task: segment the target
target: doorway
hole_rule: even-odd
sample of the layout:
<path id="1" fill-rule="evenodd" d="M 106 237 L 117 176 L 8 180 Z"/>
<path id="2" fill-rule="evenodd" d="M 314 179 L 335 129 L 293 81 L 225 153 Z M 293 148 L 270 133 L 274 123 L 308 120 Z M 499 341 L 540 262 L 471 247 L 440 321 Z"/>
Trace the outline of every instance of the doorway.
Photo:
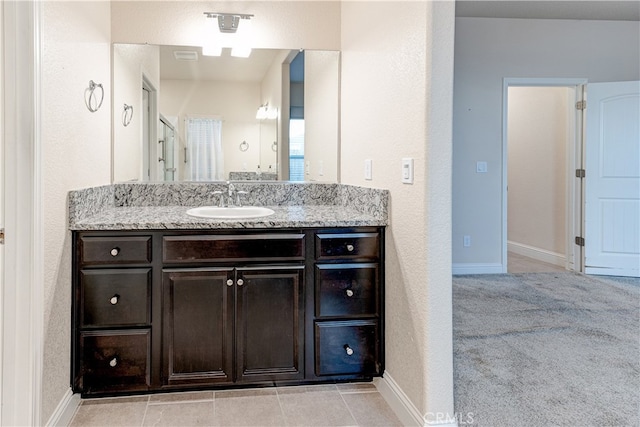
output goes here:
<path id="1" fill-rule="evenodd" d="M 511 273 L 569 271 L 581 271 L 582 247 L 575 245 L 575 236 L 582 236 L 582 180 L 575 176 L 575 170 L 582 167 L 582 111 L 576 109 L 576 102 L 583 99 L 583 80 L 525 79 L 505 79 L 505 105 L 503 119 L 503 206 L 505 221 L 503 225 L 503 271 Z"/>

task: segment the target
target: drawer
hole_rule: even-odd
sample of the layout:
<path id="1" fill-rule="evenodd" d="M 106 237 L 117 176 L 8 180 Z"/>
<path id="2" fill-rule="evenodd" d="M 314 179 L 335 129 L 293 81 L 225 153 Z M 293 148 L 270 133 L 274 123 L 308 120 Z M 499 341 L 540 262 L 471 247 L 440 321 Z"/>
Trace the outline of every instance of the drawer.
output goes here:
<path id="1" fill-rule="evenodd" d="M 151 268 L 141 269 L 104 269 L 80 270 L 80 327 L 105 327 L 141 325 L 146 325 L 150 323 Z"/>
<path id="2" fill-rule="evenodd" d="M 317 265 L 315 275 L 315 312 L 316 317 L 344 316 L 374 316 L 378 314 L 378 305 L 377 290 L 379 281 L 378 264 L 368 263 L 360 264 L 331 264 Z"/>
<path id="3" fill-rule="evenodd" d="M 140 389 L 147 389 L 150 385 L 150 330 L 145 329 L 127 331 L 123 330 L 86 332 L 80 334 L 82 386 L 85 393 L 123 389 L 131 390 Z"/>
<path id="4" fill-rule="evenodd" d="M 254 261 L 271 261 L 286 260 L 303 261 L 305 253 L 304 234 L 253 234 L 251 235 L 227 235 L 167 236 L 163 237 L 163 263 L 213 262 L 218 261 L 231 262 Z"/>
<path id="5" fill-rule="evenodd" d="M 316 259 L 322 260 L 360 258 L 365 259 L 377 259 L 379 256 L 379 233 L 355 233 L 333 234 L 316 234 Z"/>
<path id="6" fill-rule="evenodd" d="M 379 338 L 378 323 L 372 320 L 368 321 L 323 322 L 315 322 L 315 367 L 317 376 L 330 375 L 357 374 L 362 375 L 375 375 L 380 373 L 378 368 L 379 352 Z"/>
<path id="7" fill-rule="evenodd" d="M 151 236 L 107 237 L 81 236 L 79 240 L 80 262 L 82 265 L 127 264 L 142 263 L 147 264 L 151 262 Z"/>

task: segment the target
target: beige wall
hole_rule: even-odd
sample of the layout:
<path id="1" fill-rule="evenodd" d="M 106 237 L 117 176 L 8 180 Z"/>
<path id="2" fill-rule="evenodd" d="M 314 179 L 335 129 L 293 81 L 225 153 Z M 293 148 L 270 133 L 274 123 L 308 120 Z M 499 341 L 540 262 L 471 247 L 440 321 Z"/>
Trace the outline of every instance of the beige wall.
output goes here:
<path id="1" fill-rule="evenodd" d="M 68 230 L 67 207 L 67 194 L 69 190 L 110 183 L 110 125 L 111 121 L 110 80 L 110 7 L 108 2 L 44 2 L 42 6 L 41 49 L 42 124 L 41 128 L 42 156 L 45 282 L 44 309 L 44 335 L 42 413 L 43 422 L 49 418 L 69 388 L 70 375 L 71 234 Z M 91 113 L 84 104 L 83 96 L 90 79 L 103 84 L 106 99 L 98 112 Z"/>
<path id="2" fill-rule="evenodd" d="M 339 116 L 340 61 L 339 63 L 340 52 L 334 51 L 320 51 L 306 50 L 305 54 L 304 99 L 305 119 L 305 148 L 304 152 L 305 164 L 307 164 L 305 180 L 315 181 L 338 182 Z"/>
<path id="3" fill-rule="evenodd" d="M 298 48 L 340 50 L 340 1 L 334 1 L 114 1 L 111 8 L 112 20 L 112 41 L 122 43 L 144 43 L 164 45 L 198 46 L 202 44 L 203 27 L 205 20 L 203 12 L 226 12 L 254 14 L 253 23 L 253 31 L 256 36 L 253 48 L 268 48 L 291 49 Z"/>
<path id="4" fill-rule="evenodd" d="M 569 112 L 573 105 L 574 91 L 564 87 L 510 87 L 508 95 L 508 236 L 509 245 L 533 250 L 565 257 L 566 247 L 567 175 L 567 153 L 574 143 L 568 139 L 571 134 Z"/>
<path id="5" fill-rule="evenodd" d="M 113 182 L 149 180 L 146 176 L 147 171 L 143 170 L 143 155 L 145 151 L 143 146 L 143 99 L 142 95 L 143 81 L 143 76 L 151 83 L 156 90 L 160 91 L 159 47 L 151 45 L 119 44 L 113 46 L 113 103 L 114 107 L 113 126 Z M 123 126 L 123 119 L 124 103 L 133 107 L 133 115 L 127 127 Z M 156 123 L 156 118 L 150 118 Z"/>
<path id="6" fill-rule="evenodd" d="M 386 232 L 386 376 L 394 379 L 420 414 L 433 423 L 436 412 L 453 414 L 453 377 L 452 360 L 450 224 L 451 109 L 454 5 L 448 2 L 344 2 L 342 8 L 341 177 L 343 183 L 385 188 L 391 191 L 391 223 Z M 415 181 L 412 185 L 400 183 L 402 157 L 414 157 Z M 373 159 L 373 181 L 365 181 L 363 177 L 364 159 Z M 402 25 L 389 25 L 390 17 Z"/>
<path id="7" fill-rule="evenodd" d="M 183 151 L 186 136 L 184 122 L 186 116 L 205 117 L 218 117 L 223 120 L 222 129 L 223 155 L 225 168 L 223 176 L 227 179 L 230 171 L 255 171 L 260 161 L 260 124 L 255 118 L 256 111 L 260 103 L 260 83 L 243 83 L 212 81 L 162 80 L 159 101 L 159 112 L 166 116 L 175 116 L 179 117 L 180 162 L 183 162 Z M 246 151 L 240 151 L 239 146 L 244 140 L 250 145 Z M 188 170 L 188 164 L 183 167 Z M 228 101 L 233 98 L 233 102 Z"/>
<path id="8" fill-rule="evenodd" d="M 502 166 L 503 78 L 585 78 L 591 82 L 640 80 L 640 23 L 631 21 L 593 21 L 456 18 L 455 61 L 453 183 L 453 271 L 466 272 L 501 272 L 505 262 L 502 258 L 503 229 L 502 190 Z M 487 161 L 489 171 L 485 174 L 476 174 L 476 161 Z M 471 235 L 472 247 L 463 247 L 463 235 Z"/>

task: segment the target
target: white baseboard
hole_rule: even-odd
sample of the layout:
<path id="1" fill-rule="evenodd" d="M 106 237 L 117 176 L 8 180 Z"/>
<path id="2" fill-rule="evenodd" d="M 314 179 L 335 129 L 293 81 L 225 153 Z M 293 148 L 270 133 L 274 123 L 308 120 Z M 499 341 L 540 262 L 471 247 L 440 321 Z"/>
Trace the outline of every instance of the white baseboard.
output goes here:
<path id="1" fill-rule="evenodd" d="M 455 275 L 480 274 L 499 274 L 506 273 L 506 270 L 501 263 L 453 263 L 452 266 L 452 274 Z"/>
<path id="2" fill-rule="evenodd" d="M 421 414 L 415 406 L 389 374 L 385 372 L 382 378 L 375 378 L 374 383 L 379 392 L 394 412 L 399 419 L 403 426 L 423 426 L 424 422 Z"/>
<path id="3" fill-rule="evenodd" d="M 425 418 L 406 395 L 400 387 L 386 371 L 382 378 L 375 378 L 374 383 L 379 392 L 397 416 L 403 426 L 438 427 L 458 427 L 457 419 L 445 421 L 429 422 Z"/>
<path id="4" fill-rule="evenodd" d="M 45 425 L 47 426 L 58 426 L 65 427 L 69 425 L 81 401 L 80 395 L 72 393 L 71 389 L 68 389 L 51 416 Z"/>
<path id="5" fill-rule="evenodd" d="M 566 256 L 560 253 L 557 253 L 539 248 L 524 244 L 511 241 L 507 242 L 508 251 L 540 261 L 562 267 L 566 267 Z"/>

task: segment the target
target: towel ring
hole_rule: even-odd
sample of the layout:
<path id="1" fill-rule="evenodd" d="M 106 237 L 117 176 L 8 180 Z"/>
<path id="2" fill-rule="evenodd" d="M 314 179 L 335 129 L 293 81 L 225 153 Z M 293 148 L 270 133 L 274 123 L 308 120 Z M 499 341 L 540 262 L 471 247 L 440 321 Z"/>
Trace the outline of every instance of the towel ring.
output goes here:
<path id="1" fill-rule="evenodd" d="M 129 125 L 132 119 L 133 115 L 133 106 L 131 105 L 127 105 L 125 102 L 122 118 L 122 122 L 125 127 Z"/>
<path id="2" fill-rule="evenodd" d="M 277 152 L 277 141 L 275 141 L 273 142 L 271 147 L 272 151 Z"/>
<path id="3" fill-rule="evenodd" d="M 240 151 L 244 152 L 248 150 L 249 148 L 249 144 L 245 141 L 243 141 L 239 146 Z"/>
<path id="4" fill-rule="evenodd" d="M 99 110 L 103 102 L 104 98 L 104 89 L 102 85 L 94 82 L 93 80 L 89 80 L 89 87 L 85 91 L 85 103 L 90 112 L 95 112 Z M 98 96 L 95 91 L 98 87 L 100 90 L 100 99 L 98 102 Z"/>

